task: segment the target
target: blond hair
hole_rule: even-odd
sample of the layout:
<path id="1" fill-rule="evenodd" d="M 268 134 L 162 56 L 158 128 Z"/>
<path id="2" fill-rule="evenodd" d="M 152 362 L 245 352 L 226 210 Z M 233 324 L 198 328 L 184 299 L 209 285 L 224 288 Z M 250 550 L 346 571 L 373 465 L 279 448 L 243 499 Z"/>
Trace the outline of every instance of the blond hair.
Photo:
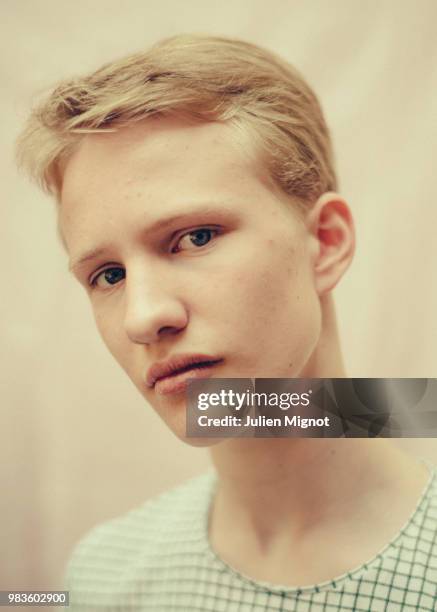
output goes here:
<path id="1" fill-rule="evenodd" d="M 267 169 L 274 182 L 286 193 L 295 197 L 305 209 L 324 192 L 337 189 L 329 133 L 319 104 L 315 95 L 296 70 L 289 64 L 268 51 L 247 42 L 217 37 L 180 35 L 159 42 L 146 52 L 134 54 L 104 66 L 92 74 L 60 83 L 33 111 L 17 146 L 18 162 L 46 191 L 59 197 L 62 180 L 62 168 L 77 143 L 88 133 L 113 130 L 153 116 L 177 116 L 202 121 L 216 121 L 231 122 L 250 130 L 261 144 Z"/>

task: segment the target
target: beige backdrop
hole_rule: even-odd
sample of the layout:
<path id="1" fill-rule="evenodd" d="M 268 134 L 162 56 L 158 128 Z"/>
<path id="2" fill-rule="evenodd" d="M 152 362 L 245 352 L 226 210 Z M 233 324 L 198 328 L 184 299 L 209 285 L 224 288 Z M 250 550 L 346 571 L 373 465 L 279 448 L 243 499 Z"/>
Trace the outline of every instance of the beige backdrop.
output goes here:
<path id="1" fill-rule="evenodd" d="M 237 0 L 226 2 L 147 0 L 3 0 L 0 7 L 2 28 L 1 79 L 2 155 L 1 322 L 2 326 L 1 477 L 1 588 L 60 588 L 63 566 L 74 542 L 89 527 L 204 469 L 208 460 L 205 452 L 184 446 L 167 432 L 109 355 L 98 338 L 84 293 L 66 273 L 66 260 L 57 241 L 52 203 L 15 172 L 12 157 L 13 143 L 35 94 L 61 78 L 97 67 L 101 62 L 148 46 L 157 39 L 181 32 L 202 32 L 240 37 L 272 48 L 294 63 L 306 76 L 320 96 L 333 134 L 343 193 L 351 203 L 357 223 L 358 251 L 354 265 L 337 293 L 343 343 L 350 376 L 434 377 L 437 373 L 436 205 L 435 201 L 437 58 L 436 38 L 437 4 L 432 0 L 325 1 Z M 437 460 L 437 440 L 411 441 L 411 451 Z"/>

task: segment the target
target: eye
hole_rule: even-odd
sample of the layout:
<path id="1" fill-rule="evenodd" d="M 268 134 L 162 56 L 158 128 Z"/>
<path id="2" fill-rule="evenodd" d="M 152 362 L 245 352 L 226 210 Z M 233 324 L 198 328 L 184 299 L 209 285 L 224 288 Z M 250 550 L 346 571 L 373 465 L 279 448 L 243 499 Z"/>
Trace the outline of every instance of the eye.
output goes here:
<path id="1" fill-rule="evenodd" d="M 90 282 L 91 286 L 96 287 L 96 286 L 102 289 L 104 289 L 114 285 L 118 283 L 125 278 L 126 274 L 124 269 L 119 267 L 113 267 L 111 268 L 107 268 L 96 275 Z"/>
<path id="2" fill-rule="evenodd" d="M 219 233 L 217 229 L 202 227 L 193 230 L 182 235 L 178 240 L 175 246 L 171 250 L 172 253 L 183 251 L 198 249 L 206 245 Z"/>

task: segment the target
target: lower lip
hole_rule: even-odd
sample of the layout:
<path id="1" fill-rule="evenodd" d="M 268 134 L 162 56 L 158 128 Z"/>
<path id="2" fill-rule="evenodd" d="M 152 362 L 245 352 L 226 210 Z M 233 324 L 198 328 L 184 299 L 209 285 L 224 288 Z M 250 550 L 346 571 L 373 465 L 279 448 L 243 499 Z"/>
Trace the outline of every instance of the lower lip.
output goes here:
<path id="1" fill-rule="evenodd" d="M 189 380 L 210 378 L 213 368 L 221 362 L 217 362 L 207 366 L 194 367 L 187 371 L 160 379 L 155 383 L 154 388 L 155 392 L 160 395 L 167 395 L 185 392 L 187 388 Z"/>

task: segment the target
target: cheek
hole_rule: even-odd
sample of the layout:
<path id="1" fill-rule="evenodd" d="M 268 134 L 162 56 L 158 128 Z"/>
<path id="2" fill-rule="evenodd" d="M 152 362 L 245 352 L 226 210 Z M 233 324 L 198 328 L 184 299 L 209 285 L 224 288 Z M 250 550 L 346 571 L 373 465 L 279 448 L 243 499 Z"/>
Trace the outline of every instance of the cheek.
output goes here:
<path id="1" fill-rule="evenodd" d="M 300 249 L 280 248 L 269 242 L 266 246 L 267 251 L 264 257 L 256 256 L 247 261 L 236 280 L 235 287 L 235 306 L 239 304 L 246 309 L 246 314 L 253 321 L 257 317 L 259 326 L 274 322 L 290 315 L 294 312 L 304 312 L 306 307 L 311 307 L 315 293 L 304 256 Z"/>
<path id="2" fill-rule="evenodd" d="M 260 274 L 253 287 L 254 305 L 254 312 L 257 316 L 259 329 L 266 329 L 269 333 L 278 332 L 282 334 L 288 330 L 305 326 L 305 322 L 313 310 L 315 293 L 310 283 L 303 273 L 291 265 L 283 265 L 275 270 L 267 270 Z"/>
<path id="3" fill-rule="evenodd" d="M 117 362 L 126 370 L 128 364 L 126 363 L 127 355 L 127 336 L 122 325 L 121 326 L 116 313 L 101 309 L 93 305 L 93 311 L 94 317 L 98 331 L 104 343 Z"/>
<path id="4" fill-rule="evenodd" d="M 305 254 L 294 249 L 280 250 L 270 246 L 269 255 L 264 261 L 251 259 L 235 278 L 234 290 L 231 301 L 226 305 L 227 315 L 227 337 L 237 337 L 239 342 L 243 341 L 245 346 L 245 358 L 254 363 L 262 359 L 265 364 L 270 363 L 275 372 L 270 371 L 270 375 L 283 375 L 291 373 L 282 369 L 291 367 L 294 374 L 300 370 L 314 349 L 320 334 L 321 324 L 321 315 L 320 304 L 314 286 L 310 267 L 306 264 Z"/>

